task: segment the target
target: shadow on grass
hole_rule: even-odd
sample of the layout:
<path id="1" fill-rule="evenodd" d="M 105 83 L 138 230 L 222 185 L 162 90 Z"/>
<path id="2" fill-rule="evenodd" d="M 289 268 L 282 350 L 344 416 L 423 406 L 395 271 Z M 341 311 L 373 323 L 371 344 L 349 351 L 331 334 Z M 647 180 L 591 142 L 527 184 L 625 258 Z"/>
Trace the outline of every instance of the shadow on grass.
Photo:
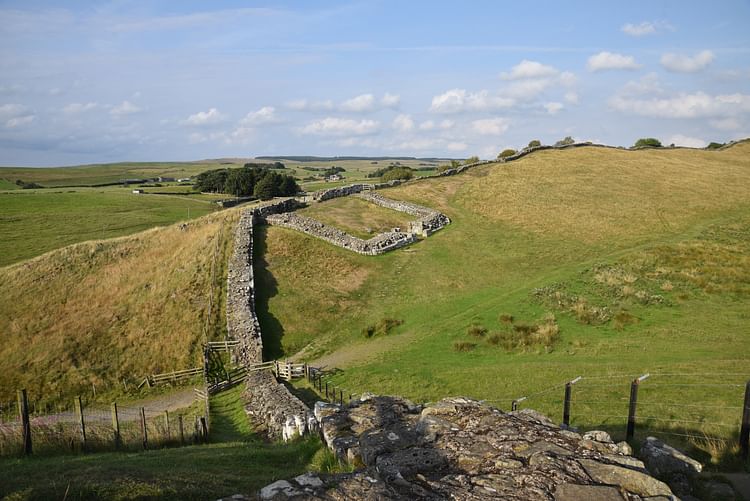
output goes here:
<path id="1" fill-rule="evenodd" d="M 253 253 L 253 265 L 255 281 L 255 310 L 261 327 L 263 346 L 263 360 L 273 360 L 283 357 L 284 353 L 281 340 L 284 334 L 284 329 L 281 323 L 269 310 L 269 300 L 278 293 L 278 284 L 274 276 L 268 269 L 268 263 L 265 258 L 267 247 L 267 226 L 260 225 L 255 227 Z"/>

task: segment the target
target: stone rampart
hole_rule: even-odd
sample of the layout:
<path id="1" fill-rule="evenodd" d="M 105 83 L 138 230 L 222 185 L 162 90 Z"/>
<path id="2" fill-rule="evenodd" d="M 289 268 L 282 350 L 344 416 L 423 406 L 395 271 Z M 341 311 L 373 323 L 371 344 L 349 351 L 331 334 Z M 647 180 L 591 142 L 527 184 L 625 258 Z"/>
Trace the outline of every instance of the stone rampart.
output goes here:
<path id="1" fill-rule="evenodd" d="M 232 354 L 233 362 L 244 365 L 262 363 L 262 339 L 260 327 L 255 313 L 254 278 L 252 263 L 253 245 L 253 228 L 256 220 L 264 220 L 274 213 L 285 210 L 291 210 L 296 204 L 295 199 L 287 199 L 243 211 L 235 231 L 234 248 L 228 266 L 226 314 L 228 337 L 240 342 Z M 264 425 L 270 436 L 286 440 L 296 435 L 303 435 L 317 429 L 317 422 L 307 406 L 295 396 L 268 371 L 249 373 L 244 394 L 247 415 L 253 416 L 255 422 Z"/>
<path id="2" fill-rule="evenodd" d="M 360 254 L 369 255 L 378 255 L 415 242 L 418 238 L 413 233 L 399 232 L 387 232 L 379 234 L 367 241 L 353 236 L 343 231 L 323 223 L 314 219 L 292 213 L 282 213 L 266 217 L 267 224 L 293 229 L 324 240 L 332 244 Z"/>
<path id="3" fill-rule="evenodd" d="M 626 443 L 614 444 L 606 432 L 578 433 L 558 427 L 543 415 L 531 410 L 505 413 L 482 402 L 462 397 L 448 398 L 424 407 L 399 397 L 364 396 L 344 407 L 333 404 L 316 403 L 316 412 L 325 442 L 341 459 L 362 467 L 355 472 L 330 475 L 309 473 L 289 480 L 280 480 L 263 488 L 259 497 L 264 500 L 376 500 L 448 499 L 474 501 L 497 499 L 513 501 L 551 501 L 675 499 L 669 486 L 650 475 L 641 461 L 629 455 L 630 450 Z"/>

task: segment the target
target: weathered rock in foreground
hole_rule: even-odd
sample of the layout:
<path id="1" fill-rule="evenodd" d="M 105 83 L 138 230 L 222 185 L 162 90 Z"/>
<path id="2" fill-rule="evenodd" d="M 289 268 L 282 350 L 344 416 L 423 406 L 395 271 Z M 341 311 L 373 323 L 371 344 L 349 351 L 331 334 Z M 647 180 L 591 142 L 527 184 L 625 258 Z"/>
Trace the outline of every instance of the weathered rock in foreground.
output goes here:
<path id="1" fill-rule="evenodd" d="M 489 499 L 562 501 L 605 500 L 675 499 L 669 487 L 649 474 L 641 461 L 621 452 L 622 447 L 612 443 L 607 433 L 589 433 L 584 437 L 571 431 L 560 429 L 542 415 L 530 410 L 506 413 L 477 401 L 460 397 L 446 399 L 424 408 L 399 397 L 365 397 L 345 407 L 319 403 L 315 410 L 325 442 L 340 458 L 363 467 L 355 473 L 328 475 L 307 474 L 290 480 L 279 481 L 264 488 L 260 493 L 261 499 L 372 500 L 440 499 L 471 500 Z"/>

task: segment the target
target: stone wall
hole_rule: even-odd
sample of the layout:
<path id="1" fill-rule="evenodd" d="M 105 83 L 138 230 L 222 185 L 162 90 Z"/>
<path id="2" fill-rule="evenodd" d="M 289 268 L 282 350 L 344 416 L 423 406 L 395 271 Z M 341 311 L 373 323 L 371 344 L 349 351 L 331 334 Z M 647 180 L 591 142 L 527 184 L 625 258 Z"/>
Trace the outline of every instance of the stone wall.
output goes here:
<path id="1" fill-rule="evenodd" d="M 266 217 L 267 224 L 293 229 L 324 240 L 332 244 L 360 254 L 369 255 L 378 255 L 410 244 L 416 241 L 417 237 L 413 233 L 399 232 L 387 232 L 379 234 L 367 241 L 353 236 L 343 231 L 311 218 L 292 213 L 282 213 Z"/>
<path id="2" fill-rule="evenodd" d="M 297 205 L 295 199 L 285 199 L 280 201 L 243 211 L 235 231 L 234 248 L 228 266 L 226 315 L 228 338 L 240 341 L 232 354 L 233 362 L 244 365 L 262 362 L 262 339 L 260 327 L 255 313 L 254 278 L 252 263 L 253 245 L 253 228 L 256 221 L 262 221 L 277 212 L 293 208 Z M 264 425 L 270 436 L 286 440 L 296 435 L 303 435 L 317 429 L 317 422 L 307 406 L 295 396 L 268 371 L 251 373 L 248 377 L 244 395 L 246 412 L 257 423 Z"/>
<path id="3" fill-rule="evenodd" d="M 309 473 L 289 480 L 280 480 L 262 489 L 259 498 L 267 500 L 336 500 L 340 499 L 363 500 L 459 499 L 467 501 L 493 499 L 520 501 L 573 501 L 592 500 L 633 501 L 643 499 L 675 500 L 669 486 L 651 476 L 641 461 L 629 455 L 631 451 L 625 442 L 614 444 L 607 433 L 599 431 L 581 434 L 556 426 L 544 416 L 531 410 L 506 413 L 481 402 L 461 397 L 448 398 L 424 408 L 400 397 L 364 397 L 344 407 L 333 404 L 317 403 L 316 410 L 325 442 L 341 458 L 361 467 L 353 473 L 326 475 Z"/>
<path id="4" fill-rule="evenodd" d="M 394 210 L 404 212 L 418 217 L 418 219 L 410 223 L 410 231 L 419 235 L 428 236 L 446 226 L 451 222 L 448 216 L 430 208 L 407 202 L 395 200 L 384 197 L 378 193 L 368 192 L 364 192 L 355 196 L 357 196 L 377 205 Z"/>

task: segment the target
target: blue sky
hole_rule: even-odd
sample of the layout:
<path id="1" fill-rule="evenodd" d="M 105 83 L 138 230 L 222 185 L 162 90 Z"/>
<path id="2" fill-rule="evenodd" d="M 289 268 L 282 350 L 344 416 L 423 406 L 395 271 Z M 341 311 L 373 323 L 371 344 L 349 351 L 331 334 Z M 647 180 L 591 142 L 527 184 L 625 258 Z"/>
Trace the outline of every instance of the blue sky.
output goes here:
<path id="1" fill-rule="evenodd" d="M 0 165 L 58 165 L 118 161 L 178 160 L 259 155 L 394 155 L 492 158 L 505 147 L 522 147 L 534 138 L 548 144 L 569 135 L 577 139 L 629 146 L 639 137 L 658 137 L 662 142 L 696 146 L 750 136 L 750 7 L 749 1 L 703 2 L 424 2 L 382 1 L 342 2 L 34 2 L 0 2 Z"/>

